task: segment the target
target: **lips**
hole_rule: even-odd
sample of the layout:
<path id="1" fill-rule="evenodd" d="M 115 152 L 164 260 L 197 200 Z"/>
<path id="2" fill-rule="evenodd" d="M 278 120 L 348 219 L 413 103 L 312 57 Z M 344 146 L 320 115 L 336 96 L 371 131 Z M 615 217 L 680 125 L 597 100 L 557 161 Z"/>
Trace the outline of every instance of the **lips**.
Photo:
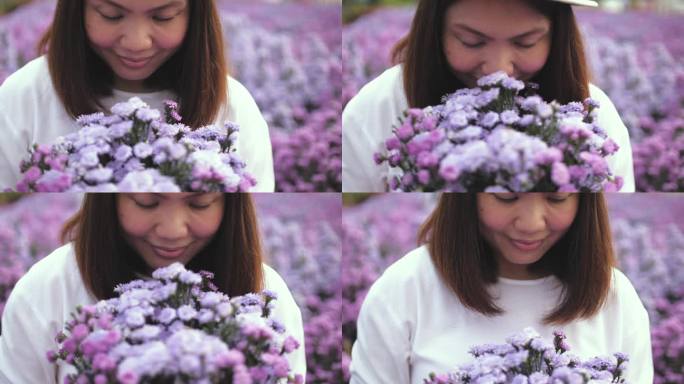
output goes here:
<path id="1" fill-rule="evenodd" d="M 152 246 L 153 251 L 154 250 L 155 254 L 162 258 L 167 259 L 176 259 L 183 255 L 188 247 L 187 246 L 183 247 L 172 248 L 160 247 Z"/>
<path id="2" fill-rule="evenodd" d="M 536 250 L 541 247 L 542 243 L 543 243 L 543 239 L 539 240 L 523 240 L 511 239 L 511 241 L 515 247 L 522 251 L 526 251 L 527 252 Z"/>
<path id="3" fill-rule="evenodd" d="M 139 69 L 144 67 L 149 63 L 152 58 L 153 57 L 141 58 L 131 58 L 120 56 L 118 56 L 121 62 L 127 67 L 134 69 Z"/>

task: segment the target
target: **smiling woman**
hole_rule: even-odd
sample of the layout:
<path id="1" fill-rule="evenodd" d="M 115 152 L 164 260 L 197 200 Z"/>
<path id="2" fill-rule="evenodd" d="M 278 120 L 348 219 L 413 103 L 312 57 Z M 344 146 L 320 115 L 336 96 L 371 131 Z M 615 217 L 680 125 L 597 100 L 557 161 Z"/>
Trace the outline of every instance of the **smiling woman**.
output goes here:
<path id="1" fill-rule="evenodd" d="M 63 383 L 65 377 L 75 369 L 64 362 L 54 365 L 45 357 L 46 351 L 56 349 L 55 335 L 70 321 L 70 312 L 78 306 L 90 305 L 102 300 L 116 297 L 115 287 L 136 279 L 148 278 L 153 270 L 180 261 L 188 270 L 212 272 L 218 290 L 232 297 L 265 290 L 275 292 L 277 300 L 272 319 L 280 324 L 298 340 L 304 340 L 301 313 L 287 286 L 278 273 L 264 263 L 256 214 L 252 196 L 248 194 L 227 194 L 199 193 L 167 194 L 87 194 L 80 210 L 65 224 L 62 234 L 65 244 L 34 265 L 17 283 L 11 294 L 4 312 L 0 342 L 0 383 Z M 287 357 L 293 373 L 304 375 L 306 371 L 305 352 L 303 346 Z"/>
<path id="2" fill-rule="evenodd" d="M 517 194 L 511 193 L 480 194 L 444 193 L 419 232 L 419 247 L 389 266 L 368 291 L 357 320 L 357 338 L 352 350 L 351 384 L 421 384 L 430 374 L 447 372 L 454 366 L 470 363 L 469 347 L 499 342 L 527 327 L 532 327 L 550 340 L 554 330 L 563 329 L 574 354 L 584 359 L 620 351 L 630 355 L 630 366 L 625 377 L 629 383 L 652 383 L 653 375 L 648 315 L 629 280 L 616 268 L 605 201 L 602 194 L 538 193 Z"/>
<path id="3" fill-rule="evenodd" d="M 523 81 L 530 81 L 538 85 L 538 94 L 547 102 L 556 101 L 562 104 L 581 102 L 590 97 L 600 104 L 596 122 L 620 148 L 607 162 L 610 169 L 624 180 L 622 192 L 634 192 L 634 172 L 629 134 L 611 101 L 602 91 L 591 83 L 581 33 L 570 5 L 597 5 L 589 1 L 526 0 L 418 0 L 410 32 L 398 41 L 392 51 L 392 59 L 395 65 L 364 86 L 346 105 L 342 117 L 344 149 L 342 167 L 344 192 L 382 192 L 390 187 L 389 182 L 401 172 L 401 167 L 391 165 L 373 156 L 378 151 L 384 152 L 386 142 L 398 127 L 410 125 L 404 114 L 410 108 L 420 109 L 439 105 L 446 96 L 476 85 L 476 81 L 483 76 L 501 72 Z M 454 130 L 449 137 L 455 145 L 459 143 L 458 132 Z M 433 139 L 447 124 L 440 124 L 434 132 Z M 440 153 L 449 153 L 448 146 L 441 146 Z M 432 162 L 426 155 L 422 165 Z M 465 170 L 469 164 L 455 164 Z M 412 149 L 418 152 L 419 144 Z"/>
<path id="4" fill-rule="evenodd" d="M 241 127 L 235 153 L 246 163 L 245 171 L 256 178 L 256 186 L 252 191 L 274 191 L 274 180 L 271 144 L 267 124 L 248 90 L 228 74 L 221 23 L 214 0 L 61 0 L 57 2 L 53 23 L 39 45 L 44 55 L 30 62 L 6 79 L 0 88 L 0 127 L 6 134 L 0 145 L 0 188 L 14 187 L 20 179 L 19 163 L 27 156 L 26 150 L 36 144 L 51 144 L 59 137 L 77 131 L 79 127 L 76 118 L 81 115 L 107 111 L 117 103 L 138 97 L 152 108 L 163 112 L 165 99 L 178 102 L 181 123 L 194 128 L 212 124 L 222 127 L 229 121 Z"/>
<path id="5" fill-rule="evenodd" d="M 96 54 L 110 66 L 114 75 L 114 86 L 119 89 L 131 92 L 149 92 L 143 81 L 149 77 L 181 47 L 188 27 L 188 0 L 179 0 L 151 8 L 148 3 L 137 1 L 122 1 L 88 0 L 85 4 L 85 24 L 87 36 Z"/>

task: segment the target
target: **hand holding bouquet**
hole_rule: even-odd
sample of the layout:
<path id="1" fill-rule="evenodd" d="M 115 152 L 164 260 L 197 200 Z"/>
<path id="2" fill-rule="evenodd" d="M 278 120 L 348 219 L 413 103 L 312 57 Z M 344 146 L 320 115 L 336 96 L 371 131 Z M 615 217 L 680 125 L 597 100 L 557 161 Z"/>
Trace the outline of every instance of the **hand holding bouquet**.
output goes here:
<path id="1" fill-rule="evenodd" d="M 119 383 L 302 383 L 302 377 L 291 373 L 286 355 L 299 347 L 299 342 L 286 334 L 283 325 L 270 317 L 275 298 L 274 293 L 250 294 L 231 298 L 217 291 L 211 282 L 211 274 L 205 272 L 195 273 L 187 270 L 178 262 L 167 267 L 156 270 L 150 280 L 135 280 L 116 288 L 119 297 L 99 302 L 94 306 L 79 307 L 64 331 L 57 336 L 59 348 L 46 354 L 51 362 L 63 361 L 75 367 L 77 372 L 67 377 L 66 383 L 94 383 L 98 384 Z"/>
<path id="2" fill-rule="evenodd" d="M 544 102 L 539 95 L 523 96 L 519 94 L 525 87 L 524 83 L 499 72 L 480 78 L 476 88 L 459 90 L 445 97 L 442 104 L 424 109 L 409 109 L 385 144 L 387 152 L 374 154 L 376 163 L 398 168 L 398 175 L 392 175 L 388 181 L 391 190 L 410 191 L 434 191 L 477 192 L 579 191 L 586 192 L 620 190 L 622 179 L 613 175 L 604 158 L 618 151 L 618 147 L 595 122 L 597 103 L 589 98 L 583 103 L 575 102 L 564 105 Z"/>
<path id="3" fill-rule="evenodd" d="M 145 192 L 214 191 L 231 192 L 246 191 L 256 184 L 254 178 L 243 170 L 245 165 L 234 152 L 238 133 L 238 126 L 227 122 L 223 127 L 207 126 L 194 130 L 180 123 L 176 102 L 167 101 L 164 121 L 159 111 L 153 109 L 136 97 L 128 101 L 114 105 L 109 116 L 99 113 L 79 117 L 78 122 L 81 127 L 79 131 L 60 138 L 56 144 L 51 146 L 36 144 L 30 152 L 30 158 L 21 164 L 23 179 L 16 185 L 19 192 L 35 191 L 42 192 L 81 191 L 116 192 Z"/>
<path id="4" fill-rule="evenodd" d="M 612 358 L 602 358 L 596 357 L 583 362 L 578 357 L 568 353 L 569 347 L 565 341 L 566 336 L 560 331 L 555 331 L 553 345 L 544 340 L 532 328 L 526 328 L 523 332 L 507 338 L 506 344 L 490 344 L 472 347 L 470 353 L 476 358 L 473 363 L 460 366 L 452 373 L 440 375 L 431 374 L 429 378 L 424 380 L 424 384 L 454 384 L 477 383 L 525 384 L 578 383 L 625 383 L 622 374 L 626 368 L 627 356 L 616 352 Z"/>

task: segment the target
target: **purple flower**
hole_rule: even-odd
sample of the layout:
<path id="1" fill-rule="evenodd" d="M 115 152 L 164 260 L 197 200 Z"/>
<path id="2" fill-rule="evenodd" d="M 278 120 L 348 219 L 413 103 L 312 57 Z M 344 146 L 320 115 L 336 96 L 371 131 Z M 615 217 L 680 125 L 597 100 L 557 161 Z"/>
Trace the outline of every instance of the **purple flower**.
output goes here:
<path id="1" fill-rule="evenodd" d="M 151 146 L 148 143 L 143 142 L 136 144 L 133 148 L 133 152 L 135 156 L 141 159 L 147 158 L 151 155 L 153 151 Z"/>

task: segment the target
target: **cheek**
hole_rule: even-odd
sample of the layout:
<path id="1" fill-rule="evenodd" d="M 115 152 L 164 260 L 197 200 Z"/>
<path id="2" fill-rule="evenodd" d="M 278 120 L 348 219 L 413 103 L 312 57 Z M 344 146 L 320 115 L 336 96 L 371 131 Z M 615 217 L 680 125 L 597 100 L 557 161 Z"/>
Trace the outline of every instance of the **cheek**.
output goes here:
<path id="1" fill-rule="evenodd" d="M 210 212 L 194 219 L 191 225 L 192 232 L 195 237 L 200 238 L 210 238 L 216 233 L 220 226 L 222 219 L 222 211 L 220 212 Z"/>
<path id="2" fill-rule="evenodd" d="M 503 209 L 495 209 L 484 204 L 479 207 L 479 217 L 481 229 L 486 236 L 491 236 L 498 232 L 503 232 L 509 224 L 509 220 Z"/>
<path id="3" fill-rule="evenodd" d="M 144 216 L 133 212 L 127 203 L 120 203 L 118 209 L 118 214 L 119 222 L 123 231 L 127 236 L 134 237 L 144 237 L 153 228 L 153 223 Z"/>
<path id="4" fill-rule="evenodd" d="M 187 31 L 187 19 L 179 19 L 172 24 L 155 31 L 154 39 L 157 46 L 162 49 L 172 50 L 180 47 L 183 41 Z"/>
<path id="5" fill-rule="evenodd" d="M 557 232 L 561 232 L 563 233 L 569 229 L 573 222 L 575 216 L 574 212 L 567 212 L 563 213 L 560 213 L 552 217 L 548 222 L 551 230 Z"/>
<path id="6" fill-rule="evenodd" d="M 113 28 L 103 23 L 97 21 L 94 16 L 90 16 L 86 13 L 85 24 L 86 33 L 90 43 L 96 47 L 105 49 L 112 47 L 115 43 L 117 34 Z"/>
<path id="7" fill-rule="evenodd" d="M 542 45 L 544 46 L 537 47 L 526 53 L 519 55 L 516 61 L 516 65 L 519 71 L 524 74 L 534 74 L 541 70 L 544 66 L 547 60 L 549 52 L 549 48 L 548 45 Z"/>
<path id="8" fill-rule="evenodd" d="M 462 72 L 466 73 L 474 71 L 477 67 L 479 61 L 477 55 L 463 48 L 459 42 L 457 42 L 455 38 L 446 38 L 444 42 L 444 53 L 448 63 L 454 72 Z"/>

